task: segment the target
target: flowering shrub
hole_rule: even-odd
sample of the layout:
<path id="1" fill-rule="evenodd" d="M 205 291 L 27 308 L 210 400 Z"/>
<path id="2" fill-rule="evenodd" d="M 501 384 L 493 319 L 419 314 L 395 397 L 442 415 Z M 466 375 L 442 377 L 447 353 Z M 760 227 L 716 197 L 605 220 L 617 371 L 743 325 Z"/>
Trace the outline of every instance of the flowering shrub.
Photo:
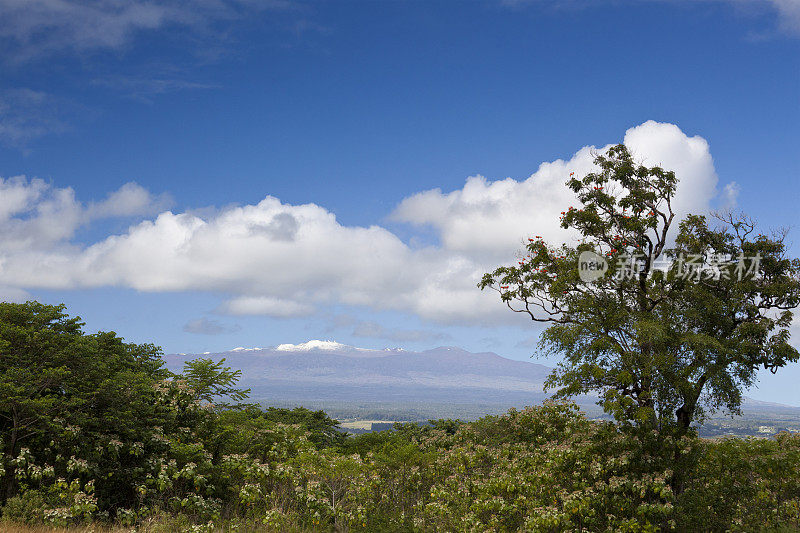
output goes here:
<path id="1" fill-rule="evenodd" d="M 191 424 L 158 429 L 146 443 L 109 440 L 91 459 L 63 455 L 54 465 L 40 462 L 31 449 L 21 449 L 15 458 L 6 458 L 24 491 L 8 501 L 2 511 L 4 519 L 65 525 L 114 518 L 119 524 L 136 527 L 163 523 L 165 530 L 180 526 L 181 530 L 332 531 L 607 531 L 800 529 L 800 435 L 781 434 L 775 439 L 731 439 L 707 441 L 690 437 L 654 444 L 652 435 L 623 431 L 612 423 L 587 420 L 571 403 L 549 403 L 471 422 L 439 421 L 426 425 L 403 424 L 391 431 L 352 438 L 337 446 L 319 446 L 304 426 L 271 421 L 232 425 L 214 426 L 223 416 L 207 410 Z M 99 460 L 138 458 L 142 453 L 147 474 L 136 485 L 136 498 L 108 513 L 95 492 Z M 692 459 L 682 465 L 682 493 L 673 494 L 675 479 L 673 452 Z M 219 435 L 242 432 L 220 442 Z"/>
<path id="2" fill-rule="evenodd" d="M 0 304 L 0 520 L 68 526 L 97 520 L 143 531 L 512 531 L 739 531 L 800 529 L 800 436 L 783 434 L 774 439 L 703 441 L 689 434 L 678 438 L 630 424 L 589 421 L 570 403 L 550 403 L 468 423 L 448 420 L 396 425 L 395 430 L 347 438 L 337 431 L 337 422 L 319 411 L 210 403 L 211 391 L 228 391 L 237 399 L 245 392 L 235 388 L 235 371 L 202 361 L 187 375 L 174 376 L 163 370 L 158 349 L 150 345 L 129 345 L 111 333 L 82 334 L 78 320 L 66 318 L 60 308 L 29 303 L 24 305 Z"/>

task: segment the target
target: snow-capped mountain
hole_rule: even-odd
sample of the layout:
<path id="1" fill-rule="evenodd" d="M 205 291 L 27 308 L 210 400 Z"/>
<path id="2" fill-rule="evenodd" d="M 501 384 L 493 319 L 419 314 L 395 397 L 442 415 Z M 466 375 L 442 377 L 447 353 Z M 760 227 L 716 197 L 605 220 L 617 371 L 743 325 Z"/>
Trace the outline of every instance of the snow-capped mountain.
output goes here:
<path id="1" fill-rule="evenodd" d="M 242 371 L 241 385 L 252 389 L 251 400 L 266 403 L 328 405 L 332 402 L 361 403 L 398 403 L 477 404 L 503 406 L 498 412 L 510 407 L 536 404 L 548 397 L 541 388 L 552 368 L 531 362 L 511 360 L 490 352 L 472 353 L 456 347 L 441 347 L 420 352 L 406 351 L 398 348 L 378 350 L 354 347 L 329 340 L 312 340 L 297 344 L 283 344 L 268 348 L 252 348 L 238 347 L 225 352 L 194 354 L 173 354 L 165 356 L 168 368 L 179 373 L 185 362 L 198 357 L 207 357 L 215 360 L 226 359 L 225 365 Z M 743 408 L 753 415 L 766 412 L 796 416 L 800 408 L 758 401 L 745 397 Z M 599 414 L 594 397 L 584 396 L 575 399 L 581 406 Z"/>
<path id="2" fill-rule="evenodd" d="M 236 348 L 226 352 L 207 354 L 172 354 L 165 357 L 168 367 L 179 372 L 185 362 L 197 357 L 209 357 L 215 360 L 225 358 L 227 366 L 242 370 L 241 385 L 252 388 L 252 399 L 263 401 L 339 400 L 368 401 L 410 401 L 497 402 L 511 405 L 541 401 L 542 385 L 551 368 L 530 362 L 510 360 L 493 353 L 472 353 L 456 347 L 441 347 L 420 352 L 392 349 L 378 350 L 359 348 L 332 341 L 311 340 L 300 344 L 283 344 L 269 348 Z"/>

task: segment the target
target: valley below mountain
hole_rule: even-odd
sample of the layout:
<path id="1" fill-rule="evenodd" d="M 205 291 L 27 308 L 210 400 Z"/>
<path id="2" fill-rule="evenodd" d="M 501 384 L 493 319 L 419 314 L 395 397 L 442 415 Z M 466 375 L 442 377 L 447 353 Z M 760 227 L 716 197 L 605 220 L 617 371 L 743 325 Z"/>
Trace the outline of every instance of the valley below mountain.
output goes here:
<path id="1" fill-rule="evenodd" d="M 457 347 L 440 347 L 419 352 L 396 349 L 377 350 L 354 347 L 330 341 L 314 341 L 298 344 L 286 344 L 265 348 L 236 348 L 226 352 L 195 354 L 168 354 L 164 358 L 170 370 L 179 374 L 185 362 L 200 357 L 226 361 L 225 365 L 241 371 L 240 386 L 251 389 L 250 400 L 267 406 L 286 407 L 303 406 L 310 409 L 319 409 L 343 421 L 373 421 L 376 428 L 384 429 L 386 424 L 379 421 L 420 421 L 439 418 L 477 419 L 488 414 L 500 414 L 513 407 L 518 408 L 541 403 L 551 395 L 543 391 L 543 385 L 552 368 L 546 365 L 509 359 L 492 352 L 473 353 Z M 735 435 L 767 436 L 782 430 L 800 430 L 800 408 L 745 398 L 742 416 L 733 417 L 718 413 L 706 421 L 700 432 L 706 436 Z M 582 396 L 573 399 L 590 418 L 604 417 L 593 396 Z M 361 424 L 354 431 L 371 429 Z"/>

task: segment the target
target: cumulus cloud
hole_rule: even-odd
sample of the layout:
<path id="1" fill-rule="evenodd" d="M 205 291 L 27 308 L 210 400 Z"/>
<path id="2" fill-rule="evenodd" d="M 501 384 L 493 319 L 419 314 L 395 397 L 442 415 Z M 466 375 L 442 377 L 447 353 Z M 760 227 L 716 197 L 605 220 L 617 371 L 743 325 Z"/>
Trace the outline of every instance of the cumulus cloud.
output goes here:
<path id="1" fill-rule="evenodd" d="M 31 295 L 25 290 L 15 287 L 7 287 L 0 285 L 0 301 L 4 302 L 21 303 L 32 299 Z"/>
<path id="2" fill-rule="evenodd" d="M 80 249 L 68 240 L 87 215 L 101 216 L 116 208 L 130 213 L 134 206 L 144 206 L 138 189 L 124 187 L 105 201 L 85 208 L 76 202 L 72 189 L 49 189 L 42 181 L 16 178 L 2 183 L 18 189 L 0 211 L 9 213 L 5 226 L 17 225 L 13 242 L 4 242 L 0 256 L 0 274 L 20 287 L 75 288 L 108 286 L 133 288 L 144 291 L 182 291 L 197 290 L 223 292 L 232 296 L 219 310 L 236 315 L 300 316 L 312 313 L 317 305 L 335 303 L 414 312 L 424 317 L 457 320 L 472 315 L 491 301 L 490 295 L 474 290 L 479 270 L 470 260 L 436 249 L 413 250 L 383 227 L 349 227 L 339 224 L 334 215 L 318 205 L 287 205 L 269 196 L 258 204 L 224 209 L 205 218 L 187 213 L 162 212 L 155 219 L 142 221 L 125 232 Z"/>
<path id="3" fill-rule="evenodd" d="M 144 220 L 119 235 L 113 235 L 87 246 L 72 241 L 75 228 L 94 217 L 139 213 L 158 202 L 146 191 L 130 183 L 101 202 L 85 206 L 76 201 L 72 189 L 55 189 L 41 181 L 15 177 L 0 183 L 0 278 L 7 287 L 28 290 L 38 288 L 125 287 L 145 291 L 207 291 L 228 295 L 218 310 L 234 315 L 305 316 L 327 305 L 347 305 L 376 310 L 395 310 L 414 314 L 426 320 L 454 323 L 496 323 L 514 320 L 493 295 L 475 288 L 482 273 L 512 259 L 523 238 L 535 233 L 554 241 L 569 238 L 557 227 L 558 214 L 575 200 L 564 184 L 570 172 L 583 173 L 592 170 L 592 153 L 603 148 L 583 147 L 570 160 L 544 163 L 528 179 L 491 181 L 482 177 L 469 178 L 462 189 L 449 192 L 425 191 L 403 200 L 393 214 L 395 220 L 434 227 L 441 244 L 416 249 L 382 226 L 342 226 L 326 208 L 315 204 L 291 205 L 269 196 L 255 205 L 235 206 L 204 212 L 162 212 L 154 218 Z M 674 125 L 648 122 L 627 131 L 624 140 L 644 163 L 674 169 L 681 180 L 675 205 L 682 211 L 707 211 L 716 196 L 717 178 L 707 142 L 699 137 L 688 137 Z M 405 340 L 425 333 L 392 331 L 364 323 L 357 328 L 356 334 Z"/>
<path id="4" fill-rule="evenodd" d="M 255 222 L 251 227 L 251 231 L 263 234 L 273 240 L 284 241 L 294 241 L 299 227 L 299 222 L 292 214 L 286 212 L 275 215 L 269 222 Z"/>
<path id="5" fill-rule="evenodd" d="M 90 203 L 86 209 L 86 216 L 91 219 L 101 218 L 146 215 L 154 215 L 169 207 L 173 203 L 170 196 L 166 194 L 154 195 L 144 188 L 134 182 L 128 182 L 116 191 L 112 192 L 106 199 L 98 203 Z"/>
<path id="6" fill-rule="evenodd" d="M 470 177 L 462 189 L 446 193 L 438 189 L 421 192 L 403 200 L 391 216 L 395 220 L 412 224 L 432 226 L 439 234 L 442 247 L 451 251 L 494 260 L 507 255 L 534 231 L 549 241 L 564 242 L 571 236 L 559 227 L 559 213 L 576 202 L 574 195 L 564 184 L 570 173 L 582 175 L 592 171 L 594 155 L 609 146 L 597 147 L 583 147 L 569 161 L 559 160 L 542 163 L 534 174 L 521 182 L 511 178 L 493 181 L 481 176 Z M 675 171 L 681 182 L 673 204 L 679 214 L 705 211 L 716 194 L 717 177 L 707 141 L 698 136 L 688 137 L 675 125 L 649 121 L 627 131 L 623 140 L 636 158 L 650 166 L 657 165 Z"/>
<path id="7" fill-rule="evenodd" d="M 85 205 L 78 201 L 72 188 L 58 188 L 38 178 L 29 179 L 23 175 L 6 179 L 0 178 L 0 259 L 7 258 L 13 251 L 15 256 L 39 253 L 50 259 L 56 257 L 57 250 L 72 249 L 69 241 L 78 229 L 96 219 L 115 217 L 150 216 L 169 205 L 171 201 L 167 195 L 154 195 L 133 182 L 127 183 L 100 202 Z"/>

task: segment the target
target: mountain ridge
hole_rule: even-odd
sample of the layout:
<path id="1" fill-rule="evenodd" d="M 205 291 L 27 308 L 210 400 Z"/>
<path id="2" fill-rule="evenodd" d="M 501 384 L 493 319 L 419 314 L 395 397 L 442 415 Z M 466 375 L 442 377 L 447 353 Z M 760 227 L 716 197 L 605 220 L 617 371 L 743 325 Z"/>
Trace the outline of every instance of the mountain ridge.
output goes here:
<path id="1" fill-rule="evenodd" d="M 494 352 L 471 352 L 456 346 L 441 346 L 421 351 L 413 351 L 400 348 L 371 349 L 352 346 L 329 340 L 310 340 L 302 343 L 250 348 L 238 347 L 227 351 L 196 354 L 169 354 L 164 356 L 168 370 L 180 372 L 185 362 L 197 357 L 206 357 L 218 361 L 225 357 L 225 365 L 242 372 L 240 385 L 252 389 L 251 399 L 260 402 L 322 402 L 326 401 L 383 402 L 387 401 L 404 402 L 498 403 L 510 406 L 523 406 L 541 402 L 550 396 L 543 391 L 543 383 L 553 368 L 539 363 L 509 359 Z M 753 410 L 800 411 L 800 407 L 744 397 L 744 407 Z M 582 405 L 593 405 L 597 398 L 586 396 L 575 400 Z"/>
<path id="2" fill-rule="evenodd" d="M 443 346 L 418 352 L 399 349 L 378 350 L 359 348 L 329 341 L 310 341 L 296 345 L 284 344 L 266 348 L 239 348 L 221 352 L 202 354 L 169 354 L 164 357 L 170 371 L 179 372 L 185 362 L 195 357 L 207 357 L 217 361 L 225 357 L 227 366 L 242 371 L 241 386 L 252 388 L 252 398 L 257 401 L 282 400 L 321 400 L 326 399 L 368 401 L 384 401 L 388 396 L 397 401 L 442 401 L 455 400 L 466 403 L 492 398 L 497 402 L 515 405 L 521 402 L 541 401 L 543 382 L 551 371 L 550 367 L 530 362 L 510 360 L 492 352 L 473 353 L 454 346 Z"/>

